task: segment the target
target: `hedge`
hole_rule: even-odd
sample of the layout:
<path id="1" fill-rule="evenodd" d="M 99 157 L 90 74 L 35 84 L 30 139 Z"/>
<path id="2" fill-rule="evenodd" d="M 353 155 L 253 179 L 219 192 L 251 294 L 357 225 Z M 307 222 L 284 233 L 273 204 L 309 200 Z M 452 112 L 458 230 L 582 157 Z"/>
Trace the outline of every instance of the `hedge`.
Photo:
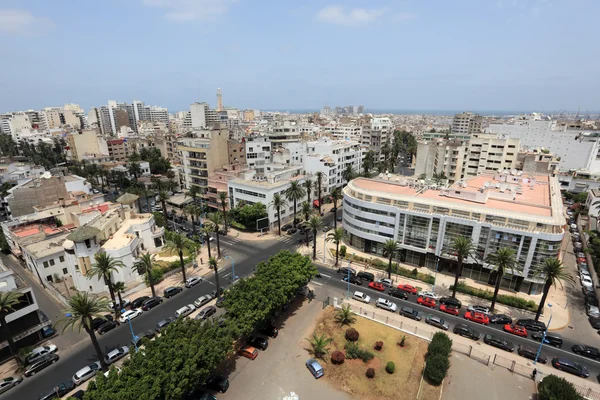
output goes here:
<path id="1" fill-rule="evenodd" d="M 246 231 L 251 232 L 256 230 L 254 229 L 250 229 L 248 228 L 243 224 L 233 220 L 229 221 L 228 220 L 228 225 L 231 227 L 241 231 Z"/>
<path id="2" fill-rule="evenodd" d="M 572 383 L 563 378 L 551 374 L 545 377 L 538 385 L 538 400 L 583 400 L 584 398 L 580 395 L 578 393 Z"/>
<path id="3" fill-rule="evenodd" d="M 443 381 L 446 376 L 448 370 L 450 366 L 449 358 L 442 355 L 432 355 L 427 358 L 426 364 L 424 372 L 425 377 L 434 385 L 440 385 Z"/>
<path id="4" fill-rule="evenodd" d="M 395 365 L 393 361 L 389 361 L 386 365 L 385 369 L 389 374 L 393 374 L 395 371 Z"/>
<path id="5" fill-rule="evenodd" d="M 511 295 L 499 294 L 496 301 L 501 304 L 534 312 L 537 311 L 538 305 L 534 301 L 521 298 L 517 296 Z M 457 292 L 458 292 L 485 299 L 491 301 L 493 298 L 493 292 L 489 290 L 476 288 L 469 286 L 462 282 L 459 282 L 457 286 Z M 451 291 L 454 286 L 453 284 L 450 288 Z"/>
<path id="6" fill-rule="evenodd" d="M 359 344 L 352 342 L 347 342 L 345 346 L 346 354 L 346 358 L 351 359 L 360 359 L 366 363 L 374 358 L 374 354 L 370 351 L 365 349 L 360 348 Z"/>
<path id="7" fill-rule="evenodd" d="M 449 358 L 452 348 L 452 341 L 446 333 L 442 332 L 436 332 L 432 338 L 432 340 L 428 346 L 428 355 L 442 355 Z"/>

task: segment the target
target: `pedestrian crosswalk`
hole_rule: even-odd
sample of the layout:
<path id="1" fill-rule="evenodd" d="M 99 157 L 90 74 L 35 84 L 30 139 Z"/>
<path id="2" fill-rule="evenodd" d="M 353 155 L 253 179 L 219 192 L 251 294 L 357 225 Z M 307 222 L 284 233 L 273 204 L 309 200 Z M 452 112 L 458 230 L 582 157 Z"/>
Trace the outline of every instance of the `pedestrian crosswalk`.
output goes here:
<path id="1" fill-rule="evenodd" d="M 234 237 L 220 237 L 220 243 L 223 244 L 234 246 L 236 244 L 242 241 L 242 239 Z M 214 245 L 216 244 L 213 240 L 212 244 Z"/>
<path id="2" fill-rule="evenodd" d="M 278 239 L 276 240 L 283 242 L 291 244 L 297 244 L 298 242 L 298 241 L 295 237 L 287 236 L 281 236 L 276 238 Z"/>

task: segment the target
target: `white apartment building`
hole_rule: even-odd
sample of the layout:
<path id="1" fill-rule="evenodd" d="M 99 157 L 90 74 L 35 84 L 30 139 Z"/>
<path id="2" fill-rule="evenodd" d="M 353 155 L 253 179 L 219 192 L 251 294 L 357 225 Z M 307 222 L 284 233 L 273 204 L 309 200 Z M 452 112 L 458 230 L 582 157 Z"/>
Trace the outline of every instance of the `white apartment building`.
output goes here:
<path id="1" fill-rule="evenodd" d="M 357 124 L 338 124 L 334 122 L 330 125 L 328 125 L 321 127 L 321 132 L 330 134 L 334 139 L 341 140 L 353 140 L 360 141 L 362 133 L 361 127 Z"/>
<path id="2" fill-rule="evenodd" d="M 334 187 L 341 186 L 346 183 L 341 175 L 350 164 L 355 172 L 359 173 L 361 169 L 362 151 L 358 141 L 346 140 L 332 140 L 328 138 L 320 138 L 319 140 L 306 143 L 306 154 L 303 158 L 303 164 L 306 174 L 315 176 L 317 172 L 323 172 L 326 178 L 322 190 L 323 194 L 330 193 Z"/>
<path id="3" fill-rule="evenodd" d="M 369 120 L 371 121 L 361 126 L 361 145 L 368 151 L 374 151 L 376 156 L 375 159 L 382 162 L 384 159 L 384 155 L 382 152 L 382 148 L 386 142 L 392 143 L 393 137 L 394 127 L 390 118 L 384 117 L 374 117 Z"/>
<path id="4" fill-rule="evenodd" d="M 270 129 L 269 137 L 272 144 L 274 146 L 280 145 L 285 143 L 296 142 L 301 139 L 301 134 L 299 126 L 297 122 L 293 120 L 273 120 Z"/>
<path id="5" fill-rule="evenodd" d="M 264 136 L 252 136 L 246 138 L 245 144 L 246 160 L 248 167 L 255 170 L 257 174 L 265 174 L 265 165 L 271 163 L 271 143 L 268 137 Z"/>
<path id="6" fill-rule="evenodd" d="M 470 112 L 463 113 L 457 114 L 454 117 L 451 128 L 451 132 L 453 135 L 466 136 L 482 132 L 483 117 L 478 114 L 474 114 Z"/>
<path id="7" fill-rule="evenodd" d="M 442 174 L 447 177 L 450 182 L 458 182 L 462 177 L 465 154 L 467 149 L 465 143 L 459 140 L 434 140 L 432 141 L 422 141 L 418 142 L 415 168 L 415 176 L 420 177 L 424 174 L 426 178 L 430 178 L 435 174 Z"/>

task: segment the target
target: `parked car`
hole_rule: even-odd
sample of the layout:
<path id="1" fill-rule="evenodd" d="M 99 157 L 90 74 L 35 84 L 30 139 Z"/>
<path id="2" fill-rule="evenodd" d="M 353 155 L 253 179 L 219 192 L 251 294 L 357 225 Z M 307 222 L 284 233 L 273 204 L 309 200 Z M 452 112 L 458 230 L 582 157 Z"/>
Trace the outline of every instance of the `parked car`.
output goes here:
<path id="1" fill-rule="evenodd" d="M 98 371 L 101 370 L 100 364 L 99 362 L 95 362 L 81 369 L 74 374 L 72 379 L 75 385 L 79 385 L 84 382 L 95 376 Z"/>
<path id="2" fill-rule="evenodd" d="M 291 228 L 287 230 L 287 234 L 290 235 L 296 234 L 295 233 L 299 230 L 296 228 Z"/>
<path id="3" fill-rule="evenodd" d="M 132 339 L 131 342 L 134 347 L 139 347 L 142 343 L 142 339 L 146 338 L 150 340 L 156 336 L 156 332 L 154 330 L 150 329 L 138 334 L 137 333 L 137 338 L 136 340 Z"/>
<path id="4" fill-rule="evenodd" d="M 56 331 L 52 326 L 53 325 L 46 325 L 40 329 L 40 333 L 44 339 L 54 336 L 57 332 Z"/>
<path id="5" fill-rule="evenodd" d="M 537 356 L 537 360 L 537 361 L 543 364 L 547 364 L 547 358 L 541 353 L 537 355 L 538 349 L 533 347 L 528 346 L 520 345 L 517 351 L 520 356 L 527 358 L 531 360 L 535 360 Z"/>
<path id="6" fill-rule="evenodd" d="M 489 324 L 490 320 L 487 314 L 482 313 L 478 312 L 469 311 L 465 313 L 464 318 L 471 321 L 482 324 L 487 325 Z"/>
<path id="7" fill-rule="evenodd" d="M 75 388 L 75 384 L 71 381 L 67 381 L 61 383 L 57 385 L 51 390 L 39 396 L 38 400 L 45 400 L 58 399 L 64 396 Z M 71 397 L 73 396 L 69 396 L 69 398 Z M 0 392 L 1 394 L 1 389 Z"/>
<path id="8" fill-rule="evenodd" d="M 202 278 L 198 277 L 191 277 L 186 279 L 185 284 L 186 288 L 190 288 L 194 286 L 202 281 Z"/>
<path id="9" fill-rule="evenodd" d="M 548 344 L 558 348 L 562 348 L 563 341 L 562 337 L 558 334 L 553 332 L 547 332 L 544 338 L 544 332 L 535 332 L 531 335 L 534 340 L 541 342 L 543 338 L 543 341 L 546 344 Z"/>
<path id="10" fill-rule="evenodd" d="M 591 325 L 594 329 L 600 329 L 600 317 L 589 317 L 588 319 Z"/>
<path id="11" fill-rule="evenodd" d="M 427 307 L 434 308 L 435 308 L 436 304 L 436 302 L 433 298 L 427 297 L 418 297 L 417 302 L 417 303 Z"/>
<path id="12" fill-rule="evenodd" d="M 411 285 L 407 284 L 401 284 L 397 286 L 397 288 L 411 294 L 417 294 L 417 288 Z"/>
<path id="13" fill-rule="evenodd" d="M 523 337 L 527 337 L 528 336 L 527 329 L 524 327 L 519 325 L 509 324 L 505 324 L 503 328 L 506 332 L 519 336 Z"/>
<path id="14" fill-rule="evenodd" d="M 259 351 L 255 348 L 251 346 L 245 345 L 239 352 L 241 356 L 254 360 L 257 356 Z"/>
<path id="15" fill-rule="evenodd" d="M 208 378 L 205 383 L 204 386 L 210 390 L 217 391 L 221 393 L 225 393 L 229 387 L 229 383 L 228 379 L 222 376 L 218 375 L 213 375 Z"/>
<path id="16" fill-rule="evenodd" d="M 213 298 L 217 298 L 215 297 L 219 296 L 223 295 L 224 291 L 224 287 L 222 286 L 220 286 L 218 292 L 216 289 L 212 290 L 210 295 L 212 299 Z"/>
<path id="17" fill-rule="evenodd" d="M 379 283 L 388 288 L 392 288 L 394 286 L 392 281 L 391 279 L 383 278 L 378 280 L 377 283 Z"/>
<path id="18" fill-rule="evenodd" d="M 582 276 L 580 280 L 582 286 L 593 288 L 593 283 L 592 279 L 588 276 Z"/>
<path id="19" fill-rule="evenodd" d="M 19 385 L 23 380 L 22 376 L 16 375 L 18 376 L 13 376 L 7 377 L 1 380 L 0 381 L 0 394 L 6 392 L 12 388 Z"/>
<path id="20" fill-rule="evenodd" d="M 268 347 L 268 339 L 264 338 L 260 336 L 253 336 L 249 338 L 248 344 L 251 346 L 259 349 L 265 351 Z"/>
<path id="21" fill-rule="evenodd" d="M 493 314 L 489 316 L 489 322 L 492 324 L 501 324 L 503 325 L 508 324 L 512 324 L 512 318 L 509 316 L 505 314 Z"/>
<path id="22" fill-rule="evenodd" d="M 265 325 L 259 329 L 259 332 L 264 335 L 272 338 L 276 338 L 278 335 L 278 329 L 271 324 L 266 324 L 268 325 Z"/>
<path id="23" fill-rule="evenodd" d="M 441 310 L 440 311 L 453 315 L 458 316 L 460 312 L 460 310 L 454 306 L 453 305 L 441 304 L 439 308 Z"/>
<path id="24" fill-rule="evenodd" d="M 355 293 L 354 291 L 353 298 L 356 300 L 368 304 L 370 301 L 370 296 L 358 291 L 356 291 Z"/>
<path id="25" fill-rule="evenodd" d="M 331 226 L 327 225 L 323 226 L 322 230 L 323 232 L 327 232 L 332 229 Z"/>
<path id="26" fill-rule="evenodd" d="M 130 305 L 130 300 L 126 298 L 122 299 L 122 302 L 117 298 L 113 304 L 111 301 L 111 307 L 114 309 L 123 309 L 128 306 Z"/>
<path id="27" fill-rule="evenodd" d="M 215 304 L 217 308 L 218 307 L 220 308 L 223 307 L 225 301 L 225 297 L 222 296 L 218 298 Z"/>
<path id="28" fill-rule="evenodd" d="M 36 373 L 53 364 L 59 360 L 59 356 L 56 354 L 48 354 L 27 366 L 24 372 L 25 377 L 29 377 L 35 375 Z"/>
<path id="29" fill-rule="evenodd" d="M 115 321 L 108 321 L 98 327 L 97 332 L 100 336 L 114 329 L 119 326 L 119 322 Z"/>
<path id="30" fill-rule="evenodd" d="M 431 315 L 429 315 L 426 319 L 426 323 L 430 325 L 434 326 L 443 330 L 448 330 L 449 328 L 449 324 L 439 317 Z"/>
<path id="31" fill-rule="evenodd" d="M 528 331 L 538 332 L 547 330 L 545 322 L 537 321 L 533 319 L 519 319 L 514 324 L 518 325 L 525 327 Z"/>
<path id="32" fill-rule="evenodd" d="M 395 312 L 396 312 L 397 308 L 397 305 L 386 299 L 382 298 L 378 298 L 377 302 L 376 303 L 376 307 L 381 308 L 388 311 Z"/>
<path id="33" fill-rule="evenodd" d="M 484 337 L 484 343 L 485 343 L 494 347 L 496 347 L 509 352 L 513 352 L 515 348 L 513 344 L 509 342 L 508 342 L 501 338 L 490 334 L 486 334 Z"/>
<path id="34" fill-rule="evenodd" d="M 351 274 L 349 275 L 356 275 L 356 271 L 354 269 L 347 267 L 342 267 L 338 269 L 338 273 L 341 273 L 345 275 Z"/>
<path id="35" fill-rule="evenodd" d="M 311 359 L 307 360 L 306 362 L 306 366 L 311 373 L 314 377 L 316 379 L 318 379 L 324 375 L 324 371 L 323 368 L 317 360 L 311 358 Z"/>
<path id="36" fill-rule="evenodd" d="M 428 297 L 433 299 L 437 301 L 439 297 L 440 296 L 435 295 L 435 293 L 430 291 L 421 291 L 417 293 L 417 296 L 422 297 Z"/>
<path id="37" fill-rule="evenodd" d="M 385 287 L 382 283 L 376 282 L 370 282 L 368 286 L 370 288 L 378 291 L 382 291 L 382 293 L 385 289 Z"/>
<path id="38" fill-rule="evenodd" d="M 404 316 L 410 318 L 414 320 L 421 321 L 422 315 L 422 313 L 412 308 L 403 306 L 403 308 L 402 306 L 399 313 Z"/>
<path id="39" fill-rule="evenodd" d="M 369 272 L 361 271 L 360 271 L 357 275 L 358 278 L 364 281 L 373 282 L 375 278 L 374 276 L 375 275 Z"/>
<path id="40" fill-rule="evenodd" d="M 455 298 L 451 297 L 442 297 L 439 299 L 439 303 L 442 304 L 451 305 L 455 307 L 460 309 L 462 306 L 462 305 L 461 301 Z"/>
<path id="41" fill-rule="evenodd" d="M 288 224 L 284 224 L 281 228 L 281 230 L 285 232 L 286 231 L 293 227 L 293 224 L 289 223 Z"/>
<path id="42" fill-rule="evenodd" d="M 485 306 L 481 305 L 469 305 L 467 309 L 468 311 L 475 312 L 483 313 L 484 314 L 489 315 L 489 308 Z"/>
<path id="43" fill-rule="evenodd" d="M 129 352 L 129 347 L 127 346 L 122 346 L 107 353 L 105 357 L 105 362 L 109 365 L 113 363 L 126 356 Z"/>
<path id="44" fill-rule="evenodd" d="M 147 311 L 157 306 L 163 302 L 162 298 L 158 297 L 151 297 L 144 302 L 142 306 L 142 310 Z"/>
<path id="45" fill-rule="evenodd" d="M 560 357 L 556 357 L 552 359 L 552 366 L 557 369 L 585 378 L 589 377 L 589 372 L 587 368 L 571 360 L 564 358 Z"/>
<path id="46" fill-rule="evenodd" d="M 174 296 L 182 292 L 184 290 L 180 287 L 170 287 L 166 289 L 165 288 L 163 295 L 165 298 L 169 298 Z"/>
<path id="47" fill-rule="evenodd" d="M 170 324 L 174 321 L 174 318 L 167 318 L 158 322 L 155 328 L 156 332 L 159 333 Z"/>
<path id="48" fill-rule="evenodd" d="M 207 306 L 198 313 L 195 318 L 197 320 L 205 320 L 216 313 L 218 309 L 214 306 Z"/>
<path id="49" fill-rule="evenodd" d="M 176 310 L 175 315 L 178 319 L 179 318 L 185 317 L 191 314 L 196 309 L 194 305 L 193 304 L 189 304 L 187 305 L 182 307 Z"/>
<path id="50" fill-rule="evenodd" d="M 597 348 L 585 345 L 573 345 L 571 350 L 575 353 L 589 358 L 596 359 L 596 360 L 600 359 L 600 350 Z"/>
<path id="51" fill-rule="evenodd" d="M 480 337 L 480 334 L 469 326 L 465 324 L 462 323 L 456 324 L 452 332 L 461 336 L 469 338 L 477 341 Z"/>
<path id="52" fill-rule="evenodd" d="M 205 295 L 200 297 L 195 301 L 194 300 L 194 304 L 196 308 L 199 308 L 206 304 L 214 298 L 210 295 Z"/>
<path id="53" fill-rule="evenodd" d="M 358 285 L 362 285 L 363 281 L 357 277 L 353 275 L 348 276 L 343 276 L 342 280 L 345 282 L 349 282 L 348 281 L 352 284 Z"/>
<path id="54" fill-rule="evenodd" d="M 143 309 L 139 308 L 134 310 L 129 310 L 120 315 L 119 322 L 124 323 L 135 318 L 143 313 Z"/>
<path id="55" fill-rule="evenodd" d="M 142 296 L 135 299 L 131 302 L 131 308 L 136 309 L 134 308 L 138 308 L 142 306 L 144 302 L 150 298 L 149 296 Z"/>
<path id="56" fill-rule="evenodd" d="M 44 346 L 38 347 L 33 349 L 26 358 L 25 361 L 26 364 L 30 364 L 35 362 L 47 355 L 50 354 L 56 353 L 58 349 L 56 345 L 49 344 Z"/>
<path id="57" fill-rule="evenodd" d="M 600 308 L 596 306 L 589 304 L 587 305 L 586 306 L 586 313 L 588 316 L 589 317 L 600 317 Z"/>
<path id="58" fill-rule="evenodd" d="M 406 300 L 408 300 L 408 293 L 404 291 L 400 290 L 396 288 L 390 288 L 388 292 L 389 295 L 395 297 Z"/>

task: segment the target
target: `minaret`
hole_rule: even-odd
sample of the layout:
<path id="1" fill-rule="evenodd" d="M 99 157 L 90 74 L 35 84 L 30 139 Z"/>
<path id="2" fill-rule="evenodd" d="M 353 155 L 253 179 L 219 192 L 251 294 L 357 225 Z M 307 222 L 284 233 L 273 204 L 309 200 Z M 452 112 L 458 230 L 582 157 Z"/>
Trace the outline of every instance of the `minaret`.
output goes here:
<path id="1" fill-rule="evenodd" d="M 217 111 L 221 111 L 223 110 L 222 95 L 221 90 L 219 87 L 217 90 Z"/>

